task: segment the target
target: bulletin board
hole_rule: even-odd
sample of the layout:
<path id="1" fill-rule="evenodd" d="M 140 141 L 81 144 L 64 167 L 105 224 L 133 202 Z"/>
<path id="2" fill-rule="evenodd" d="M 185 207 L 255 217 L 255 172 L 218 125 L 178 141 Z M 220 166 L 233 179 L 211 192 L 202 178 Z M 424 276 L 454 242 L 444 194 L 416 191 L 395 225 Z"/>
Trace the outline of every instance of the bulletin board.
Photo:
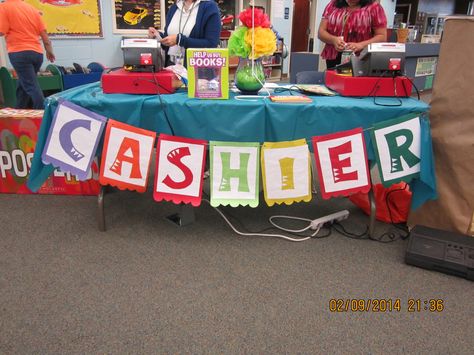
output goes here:
<path id="1" fill-rule="evenodd" d="M 48 34 L 53 37 L 66 37 L 83 37 L 87 38 L 92 37 L 103 37 L 100 0 L 23 0 L 39 10 L 46 25 Z"/>
<path id="2" fill-rule="evenodd" d="M 162 29 L 161 17 L 162 19 L 161 11 L 162 7 L 161 2 L 163 0 L 110 0 L 113 13 L 113 32 L 120 34 L 146 34 L 149 27 L 153 27 L 157 29 Z"/>

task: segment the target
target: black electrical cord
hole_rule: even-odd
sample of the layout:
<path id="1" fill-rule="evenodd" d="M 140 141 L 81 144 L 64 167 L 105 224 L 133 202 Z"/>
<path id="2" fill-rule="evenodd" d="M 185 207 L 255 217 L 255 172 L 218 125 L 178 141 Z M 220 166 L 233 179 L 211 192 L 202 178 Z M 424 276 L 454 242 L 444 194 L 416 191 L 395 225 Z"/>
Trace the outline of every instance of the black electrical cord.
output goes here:
<path id="1" fill-rule="evenodd" d="M 415 89 L 415 90 L 417 94 L 417 100 L 420 101 L 420 94 L 419 90 L 411 78 L 405 75 L 403 75 L 403 77 L 410 81 L 410 82 Z M 405 86 L 405 85 L 404 81 L 403 83 L 405 90 L 406 93 L 407 91 L 407 90 Z"/>
<path id="2" fill-rule="evenodd" d="M 175 136 L 175 132 L 172 125 L 167 113 L 165 105 L 162 99 L 160 91 L 158 89 L 157 94 L 157 95 L 159 99 L 161 108 L 167 122 L 168 126 L 169 126 L 171 131 L 171 135 Z M 160 88 L 165 92 L 169 91 L 160 84 L 158 82 L 155 75 L 154 67 L 153 66 L 152 73 L 153 81 L 157 88 Z"/>
<path id="3" fill-rule="evenodd" d="M 395 107 L 402 106 L 402 102 L 400 98 L 397 96 L 396 89 L 395 73 L 392 74 L 393 81 L 395 98 L 399 101 L 394 104 L 385 104 L 378 102 L 377 101 L 377 92 L 380 88 L 379 83 L 382 78 L 388 78 L 383 74 L 388 74 L 391 72 L 387 71 L 383 71 L 367 96 L 369 97 L 372 96 L 374 105 L 388 107 Z"/>
<path id="4" fill-rule="evenodd" d="M 375 241 L 383 243 L 388 243 L 393 242 L 399 239 L 404 240 L 408 238 L 410 234 L 407 227 L 403 227 L 404 224 L 400 223 L 394 223 L 392 213 L 390 202 L 390 197 L 393 193 L 406 190 L 408 186 L 407 182 L 402 188 L 394 189 L 388 192 L 385 197 L 385 201 L 389 215 L 392 226 L 399 230 L 403 232 L 403 234 L 388 231 L 378 236 L 368 236 L 368 225 L 364 233 L 357 234 L 347 231 L 341 223 L 337 222 L 334 223 L 334 229 L 341 234 L 349 238 L 356 239 L 366 239 Z M 342 229 L 338 229 L 339 226 Z"/>

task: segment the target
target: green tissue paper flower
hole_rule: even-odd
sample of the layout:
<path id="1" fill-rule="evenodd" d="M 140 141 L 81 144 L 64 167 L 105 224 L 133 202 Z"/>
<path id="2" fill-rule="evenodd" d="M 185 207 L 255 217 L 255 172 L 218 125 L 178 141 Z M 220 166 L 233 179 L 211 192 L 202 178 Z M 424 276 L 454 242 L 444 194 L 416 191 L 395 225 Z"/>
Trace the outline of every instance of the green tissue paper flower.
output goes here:
<path id="1" fill-rule="evenodd" d="M 239 27 L 231 34 L 233 35 L 229 38 L 228 47 L 230 56 L 238 56 L 243 58 L 247 58 L 250 54 L 251 48 L 245 41 L 245 35 L 248 29 L 245 27 Z"/>

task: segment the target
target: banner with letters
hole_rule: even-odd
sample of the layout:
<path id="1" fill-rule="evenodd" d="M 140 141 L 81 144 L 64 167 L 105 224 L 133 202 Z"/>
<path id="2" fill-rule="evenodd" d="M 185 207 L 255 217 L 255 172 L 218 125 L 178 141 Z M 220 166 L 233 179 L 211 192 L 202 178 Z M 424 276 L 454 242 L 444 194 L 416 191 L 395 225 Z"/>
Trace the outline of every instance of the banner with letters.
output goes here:
<path id="1" fill-rule="evenodd" d="M 312 200 L 310 144 L 313 148 L 322 197 L 326 199 L 337 196 L 346 196 L 358 192 L 368 192 L 371 187 L 367 149 L 362 128 L 313 137 L 309 143 L 305 139 L 283 142 L 228 142 L 210 141 L 159 134 L 155 147 L 156 133 L 105 118 L 67 102 L 60 102 L 43 154 L 43 160 L 78 175 L 85 176 L 95 155 L 106 120 L 107 124 L 102 151 L 102 159 L 100 169 L 100 183 L 143 192 L 147 189 L 152 152 L 156 147 L 156 159 L 153 196 L 156 201 L 171 201 L 177 204 L 184 203 L 199 206 L 201 202 L 206 162 L 206 153 L 209 148 L 210 201 L 212 206 L 226 205 L 258 207 L 260 173 L 266 205 L 283 204 Z M 417 178 L 420 171 L 420 140 L 421 132 L 419 115 L 414 114 L 377 124 L 370 128 L 370 137 L 374 147 L 382 181 L 386 185 Z"/>
<path id="2" fill-rule="evenodd" d="M 210 183 L 211 205 L 215 207 L 222 205 L 231 205 L 232 207 L 245 206 L 257 207 L 259 202 L 258 198 L 259 192 L 259 143 L 222 142 L 212 141 L 209 142 L 210 160 Z"/>

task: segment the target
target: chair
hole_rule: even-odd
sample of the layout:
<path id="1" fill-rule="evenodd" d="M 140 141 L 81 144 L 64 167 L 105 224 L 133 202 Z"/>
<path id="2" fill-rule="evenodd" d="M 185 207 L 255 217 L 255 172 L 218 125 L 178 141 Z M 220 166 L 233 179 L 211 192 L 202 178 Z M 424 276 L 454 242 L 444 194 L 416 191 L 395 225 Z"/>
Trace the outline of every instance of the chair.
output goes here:
<path id="1" fill-rule="evenodd" d="M 301 71 L 303 72 L 298 72 L 296 75 L 296 84 L 324 84 L 325 72 L 315 71 Z"/>

